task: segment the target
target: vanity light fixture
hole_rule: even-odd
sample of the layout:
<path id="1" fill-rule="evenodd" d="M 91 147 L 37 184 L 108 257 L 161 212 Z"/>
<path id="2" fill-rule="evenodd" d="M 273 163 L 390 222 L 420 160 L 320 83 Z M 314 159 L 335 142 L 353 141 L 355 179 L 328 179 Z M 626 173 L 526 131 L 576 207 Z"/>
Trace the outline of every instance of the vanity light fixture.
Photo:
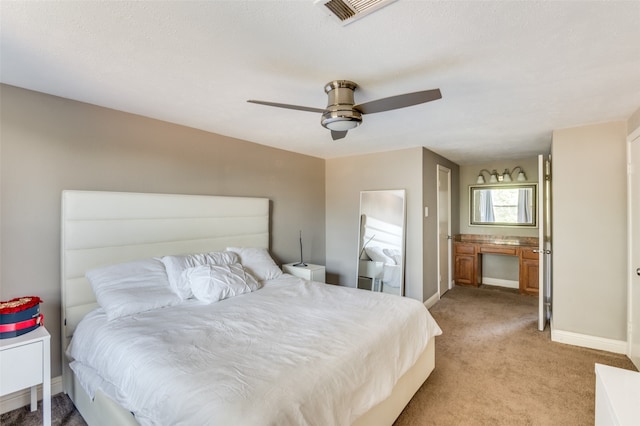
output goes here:
<path id="1" fill-rule="evenodd" d="M 476 183 L 481 184 L 487 183 L 486 182 L 483 173 L 484 172 L 486 172 L 489 176 L 489 183 L 498 183 L 499 180 L 497 172 L 495 169 L 491 172 L 488 171 L 490 170 L 485 169 L 481 169 L 478 176 Z"/>
<path id="2" fill-rule="evenodd" d="M 509 182 L 513 181 L 511 176 L 516 170 L 520 170 L 515 181 L 522 182 L 527 180 L 525 174 L 523 170 L 520 166 L 517 166 L 510 171 L 506 168 L 501 177 L 503 182 Z"/>

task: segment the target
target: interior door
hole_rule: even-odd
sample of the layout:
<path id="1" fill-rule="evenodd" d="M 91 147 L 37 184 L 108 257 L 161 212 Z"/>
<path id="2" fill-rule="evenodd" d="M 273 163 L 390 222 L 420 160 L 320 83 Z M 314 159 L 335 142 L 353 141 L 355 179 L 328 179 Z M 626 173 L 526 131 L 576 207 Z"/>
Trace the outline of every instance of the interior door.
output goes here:
<path id="1" fill-rule="evenodd" d="M 539 246 L 537 251 L 539 254 L 539 281 L 538 290 L 539 294 L 538 309 L 539 318 L 538 325 L 538 330 L 543 331 L 551 315 L 551 245 L 552 241 L 551 236 L 551 158 L 547 158 L 543 155 L 538 155 L 538 174 L 539 178 L 538 191 L 538 212 Z"/>
<path id="2" fill-rule="evenodd" d="M 437 183 L 438 187 L 438 204 L 437 208 L 438 234 L 438 283 L 440 297 L 451 288 L 452 263 L 451 260 L 452 245 L 451 232 L 451 170 L 445 167 L 438 165 Z"/>
<path id="3" fill-rule="evenodd" d="M 629 298 L 628 343 L 628 355 L 636 367 L 640 370 L 640 130 L 634 133 L 635 137 L 630 139 L 628 145 L 628 176 L 629 220 L 628 224 L 630 237 L 629 244 L 629 283 L 628 294 Z"/>

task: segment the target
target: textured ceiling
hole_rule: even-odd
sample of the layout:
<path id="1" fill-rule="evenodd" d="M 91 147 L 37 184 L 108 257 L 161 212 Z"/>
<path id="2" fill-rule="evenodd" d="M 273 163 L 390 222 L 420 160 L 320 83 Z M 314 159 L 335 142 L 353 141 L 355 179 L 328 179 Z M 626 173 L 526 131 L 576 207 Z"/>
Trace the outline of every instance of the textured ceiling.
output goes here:
<path id="1" fill-rule="evenodd" d="M 596 122 L 627 119 L 640 105 L 640 1 L 398 1 L 345 27 L 337 23 L 310 0 L 290 1 L 189 1 L 137 2 L 120 1 L 62 2 L 4 1 L 0 2 L 1 30 L 1 79 L 3 83 L 168 121 L 249 141 L 324 158 L 423 146 L 461 164 L 528 157 L 549 150 L 552 130 Z M 319 114 L 248 104 L 247 98 L 322 108 L 327 104 L 323 86 L 332 79 L 348 79 L 357 82 L 356 103 L 413 91 L 441 88 L 443 99 L 426 104 L 365 116 L 363 124 L 338 141 L 332 141 L 328 130 L 321 127 Z"/>

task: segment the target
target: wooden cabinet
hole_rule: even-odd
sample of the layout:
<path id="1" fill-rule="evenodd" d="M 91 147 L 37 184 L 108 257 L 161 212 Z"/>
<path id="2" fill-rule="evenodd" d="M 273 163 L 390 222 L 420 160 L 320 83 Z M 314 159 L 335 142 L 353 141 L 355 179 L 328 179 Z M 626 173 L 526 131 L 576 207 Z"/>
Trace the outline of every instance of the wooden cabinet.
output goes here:
<path id="1" fill-rule="evenodd" d="M 465 285 L 478 286 L 478 275 L 481 274 L 481 264 L 478 266 L 478 258 L 475 244 L 471 244 L 456 242 L 454 244 L 454 279 L 456 284 Z"/>
<path id="2" fill-rule="evenodd" d="M 533 251 L 535 249 L 533 248 L 526 247 L 521 249 L 520 254 L 520 264 L 519 271 L 520 277 L 519 281 L 520 285 L 520 292 L 537 296 L 539 287 L 539 254 Z"/>
<path id="3" fill-rule="evenodd" d="M 538 238 L 521 237 L 512 237 L 508 240 L 493 236 L 475 236 L 467 235 L 464 240 L 458 236 L 454 242 L 454 282 L 459 285 L 478 286 L 482 283 L 482 254 L 489 254 L 505 255 L 519 257 L 519 289 L 522 294 L 538 295 L 539 255 L 535 251 Z M 469 237 L 476 237 L 476 239 L 469 239 Z"/>

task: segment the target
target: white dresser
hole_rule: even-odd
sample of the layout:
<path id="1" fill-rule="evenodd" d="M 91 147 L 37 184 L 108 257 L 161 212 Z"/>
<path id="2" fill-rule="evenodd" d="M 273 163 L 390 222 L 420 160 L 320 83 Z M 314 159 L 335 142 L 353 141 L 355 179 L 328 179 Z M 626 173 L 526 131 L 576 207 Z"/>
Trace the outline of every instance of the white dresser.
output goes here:
<path id="1" fill-rule="evenodd" d="M 296 263 L 289 263 L 282 266 L 283 271 L 298 277 L 313 281 L 322 282 L 323 284 L 326 280 L 325 266 L 312 264 L 307 263 L 306 266 L 296 266 L 295 267 Z"/>
<path id="2" fill-rule="evenodd" d="M 640 373 L 638 372 L 618 368 L 600 364 L 595 364 L 596 382 L 595 426 L 617 426 L 636 425 L 640 424 Z"/>
<path id="3" fill-rule="evenodd" d="M 42 383 L 43 401 L 43 424 L 47 426 L 51 425 L 50 346 L 50 336 L 43 325 L 36 329 L 21 336 L 0 340 L 0 397 L 27 388 L 31 388 L 31 411 L 35 411 L 37 407 L 37 386 Z"/>

